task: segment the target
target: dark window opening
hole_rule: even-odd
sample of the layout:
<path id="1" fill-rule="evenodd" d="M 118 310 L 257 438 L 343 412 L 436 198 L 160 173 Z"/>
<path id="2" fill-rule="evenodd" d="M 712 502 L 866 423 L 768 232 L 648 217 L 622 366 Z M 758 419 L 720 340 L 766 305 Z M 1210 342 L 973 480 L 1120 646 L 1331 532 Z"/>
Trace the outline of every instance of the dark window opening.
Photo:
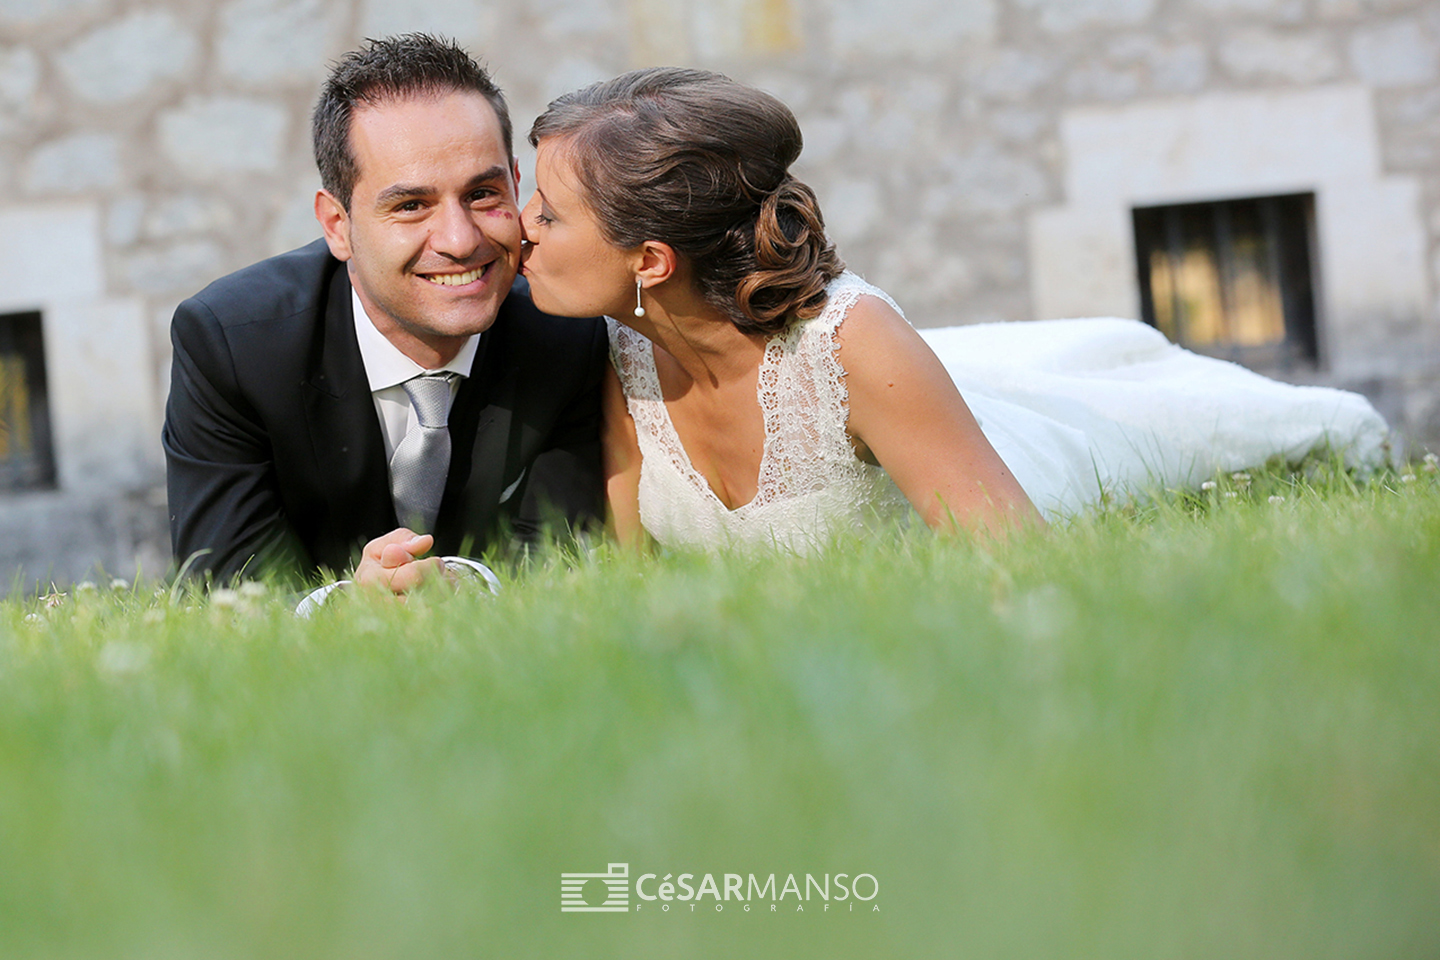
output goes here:
<path id="1" fill-rule="evenodd" d="M 1315 216 L 1314 195 L 1309 193 L 1133 209 L 1143 319 L 1176 343 L 1196 351 L 1261 368 L 1280 370 L 1317 365 L 1316 310 L 1312 264 Z"/>
<path id="2" fill-rule="evenodd" d="M 55 484 L 55 467 L 49 417 L 41 318 L 39 312 L 0 315 L 0 491 L 53 488 Z"/>

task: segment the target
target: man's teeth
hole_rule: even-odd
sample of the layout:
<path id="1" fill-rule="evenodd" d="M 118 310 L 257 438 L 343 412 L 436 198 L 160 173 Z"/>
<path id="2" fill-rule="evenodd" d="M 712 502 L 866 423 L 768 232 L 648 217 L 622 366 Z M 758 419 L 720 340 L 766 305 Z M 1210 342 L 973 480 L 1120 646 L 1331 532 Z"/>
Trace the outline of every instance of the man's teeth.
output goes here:
<path id="1" fill-rule="evenodd" d="M 437 274 L 425 275 L 426 279 L 436 284 L 454 286 L 467 284 L 480 278 L 486 269 L 482 267 L 465 273 L 457 274 Z"/>

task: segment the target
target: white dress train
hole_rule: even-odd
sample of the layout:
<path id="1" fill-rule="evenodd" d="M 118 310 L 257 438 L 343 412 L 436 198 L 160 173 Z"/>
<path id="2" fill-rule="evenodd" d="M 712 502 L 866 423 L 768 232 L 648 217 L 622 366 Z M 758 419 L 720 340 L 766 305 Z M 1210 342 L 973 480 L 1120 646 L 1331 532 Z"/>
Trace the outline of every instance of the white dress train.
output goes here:
<path id="1" fill-rule="evenodd" d="M 1385 455 L 1388 426 L 1363 396 L 1338 390 L 1282 384 L 1228 362 L 1200 356 L 1169 343 L 1158 331 L 1134 320 L 1086 319 L 973 325 L 919 331 L 945 366 L 992 444 L 1041 512 L 1051 518 L 1076 512 L 1098 500 L 1103 492 L 1188 486 L 1214 474 L 1259 465 L 1275 455 L 1296 459 L 1324 443 L 1340 451 L 1355 465 L 1377 465 Z M 883 470 L 857 460 L 846 434 L 848 399 L 835 333 L 860 295 L 874 295 L 899 308 L 885 293 L 848 272 L 831 283 L 823 313 L 770 339 L 762 362 L 756 395 L 764 416 L 765 438 L 756 497 L 734 510 L 726 508 L 691 464 L 663 404 L 651 343 L 640 334 L 609 319 L 611 355 L 636 426 L 642 458 L 639 498 L 642 525 L 666 546 L 710 549 L 728 546 L 777 547 L 804 552 L 822 546 L 839 534 L 910 514 L 908 505 Z"/>

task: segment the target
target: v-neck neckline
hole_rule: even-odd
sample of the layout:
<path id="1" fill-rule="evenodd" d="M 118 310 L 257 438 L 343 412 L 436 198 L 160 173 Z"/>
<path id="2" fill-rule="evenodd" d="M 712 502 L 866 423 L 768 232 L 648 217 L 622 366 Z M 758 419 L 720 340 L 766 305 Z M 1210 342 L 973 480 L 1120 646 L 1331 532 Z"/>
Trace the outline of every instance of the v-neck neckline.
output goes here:
<path id="1" fill-rule="evenodd" d="M 768 370 L 776 366 L 783 348 L 783 334 L 773 335 L 766 342 L 757 374 L 754 400 L 762 415 L 763 444 L 756 479 L 755 493 L 749 500 L 734 507 L 729 507 L 695 466 L 674 424 L 664 398 L 655 355 L 659 347 L 640 334 L 630 331 L 631 335 L 641 337 L 647 347 L 642 353 L 646 360 L 646 372 L 655 402 L 659 404 L 666 441 L 691 482 L 728 514 L 739 514 L 762 500 L 764 483 L 771 454 L 773 430 L 772 414 L 761 401 L 761 394 Z"/>

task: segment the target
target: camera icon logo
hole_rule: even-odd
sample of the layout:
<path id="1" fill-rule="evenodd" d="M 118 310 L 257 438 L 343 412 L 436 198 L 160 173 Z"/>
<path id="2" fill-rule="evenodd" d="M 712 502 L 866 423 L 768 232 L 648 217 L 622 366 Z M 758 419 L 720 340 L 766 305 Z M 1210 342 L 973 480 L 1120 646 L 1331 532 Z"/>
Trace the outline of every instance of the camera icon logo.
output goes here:
<path id="1" fill-rule="evenodd" d="M 561 912 L 629 912 L 629 900 L 628 863 L 610 863 L 606 873 L 561 873 Z M 597 904 L 593 903 L 603 897 L 603 901 Z"/>

